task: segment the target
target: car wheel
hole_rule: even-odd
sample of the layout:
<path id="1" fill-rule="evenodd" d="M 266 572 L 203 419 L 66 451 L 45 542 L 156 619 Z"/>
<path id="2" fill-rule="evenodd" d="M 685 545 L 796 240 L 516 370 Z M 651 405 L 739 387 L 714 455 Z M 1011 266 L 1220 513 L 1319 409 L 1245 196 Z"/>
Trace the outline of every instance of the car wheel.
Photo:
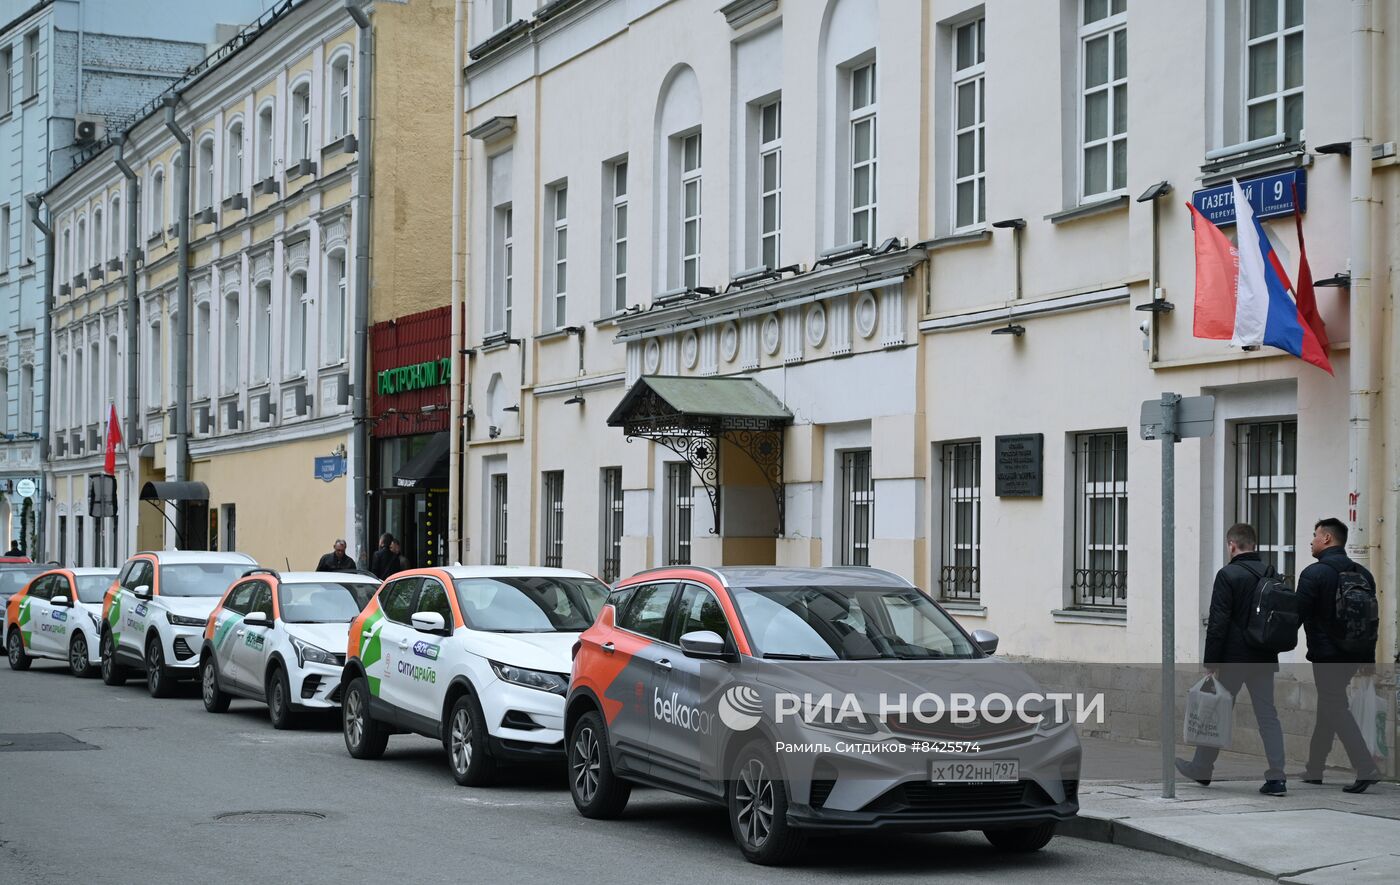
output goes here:
<path id="1" fill-rule="evenodd" d="M 266 696 L 270 719 L 274 728 L 280 730 L 292 728 L 296 722 L 296 716 L 291 707 L 291 697 L 289 684 L 285 669 L 275 665 L 271 669 L 266 684 Z"/>
<path id="2" fill-rule="evenodd" d="M 218 684 L 217 661 L 212 653 L 204 659 L 201 669 L 201 692 L 204 705 L 207 711 L 213 713 L 223 713 L 228 710 L 231 698 L 221 690 Z"/>
<path id="3" fill-rule="evenodd" d="M 1055 835 L 1055 822 L 1046 822 L 1037 825 L 1015 828 L 984 831 L 984 835 L 993 846 L 1004 851 L 1019 852 L 1033 852 L 1045 847 Z"/>
<path id="4" fill-rule="evenodd" d="M 746 746 L 738 755 L 734 776 L 729 783 L 727 803 L 732 833 L 746 859 L 760 865 L 780 865 L 791 861 L 804 844 L 804 837 L 787 824 L 788 801 L 786 785 L 776 762 L 761 742 L 755 741 Z"/>
<path id="5" fill-rule="evenodd" d="M 110 631 L 104 630 L 100 638 L 99 650 L 100 654 L 100 667 L 102 679 L 105 685 L 112 686 L 119 686 L 125 684 L 127 677 L 127 668 L 116 660 L 113 637 Z"/>
<path id="6" fill-rule="evenodd" d="M 92 668 L 89 661 L 89 649 L 85 635 L 81 632 L 76 632 L 70 642 L 69 657 L 70 672 L 76 677 L 84 678 L 92 675 Z"/>
<path id="7" fill-rule="evenodd" d="M 477 699 L 470 693 L 465 693 L 456 700 L 449 714 L 445 743 L 450 765 L 454 778 L 459 785 L 470 786 L 487 786 L 493 781 L 496 771 L 496 760 L 490 756 L 484 717 Z"/>
<path id="8" fill-rule="evenodd" d="M 152 635 L 148 640 L 145 660 L 146 666 L 146 678 L 149 694 L 155 698 L 167 698 L 173 694 L 175 681 L 167 671 L 164 662 L 163 649 L 158 636 Z"/>
<path id="9" fill-rule="evenodd" d="M 350 682 L 345 691 L 342 710 L 344 739 L 348 751 L 352 757 L 359 759 L 373 759 L 381 757 L 387 745 L 388 732 L 382 724 L 372 718 L 370 714 L 368 685 L 364 677 L 357 677 Z"/>
<path id="10" fill-rule="evenodd" d="M 7 650 L 10 667 L 14 670 L 20 671 L 27 670 L 31 666 L 32 660 L 25 650 L 21 633 L 18 627 L 14 627 L 9 632 L 7 640 Z"/>
<path id="11" fill-rule="evenodd" d="M 578 720 L 569 736 L 568 769 L 570 792 L 577 809 L 585 817 L 596 819 L 614 819 L 621 815 L 630 797 L 631 784 L 617 775 L 612 769 L 606 728 L 598 712 L 588 712 Z"/>

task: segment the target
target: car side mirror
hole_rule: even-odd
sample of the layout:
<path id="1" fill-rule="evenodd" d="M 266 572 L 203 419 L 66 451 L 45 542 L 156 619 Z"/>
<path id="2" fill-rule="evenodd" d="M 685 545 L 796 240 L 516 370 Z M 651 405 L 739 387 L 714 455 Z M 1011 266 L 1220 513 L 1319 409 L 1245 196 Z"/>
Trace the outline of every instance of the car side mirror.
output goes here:
<path id="1" fill-rule="evenodd" d="M 244 618 L 244 625 L 252 627 L 259 627 L 266 628 L 271 626 L 271 620 L 265 612 L 259 611 L 247 613 Z"/>
<path id="2" fill-rule="evenodd" d="M 420 632 L 439 634 L 446 632 L 446 625 L 442 615 L 436 612 L 416 612 L 411 615 L 411 626 Z"/>
<path id="3" fill-rule="evenodd" d="M 998 635 L 990 631 L 979 629 L 972 633 L 971 638 L 984 653 L 988 655 L 995 655 L 999 644 L 999 639 Z"/>
<path id="4" fill-rule="evenodd" d="M 58 607 L 71 607 L 72 603 L 70 598 L 66 596 L 57 596 L 50 599 L 50 605 Z"/>
<path id="5" fill-rule="evenodd" d="M 680 644 L 684 654 L 689 657 L 700 659 L 726 659 L 730 657 L 724 640 L 717 632 L 706 630 L 688 632 L 680 638 Z"/>
<path id="6" fill-rule="evenodd" d="M 137 598 L 143 600 L 151 600 L 153 595 L 151 589 L 148 585 L 140 585 L 133 589 L 133 595 Z"/>

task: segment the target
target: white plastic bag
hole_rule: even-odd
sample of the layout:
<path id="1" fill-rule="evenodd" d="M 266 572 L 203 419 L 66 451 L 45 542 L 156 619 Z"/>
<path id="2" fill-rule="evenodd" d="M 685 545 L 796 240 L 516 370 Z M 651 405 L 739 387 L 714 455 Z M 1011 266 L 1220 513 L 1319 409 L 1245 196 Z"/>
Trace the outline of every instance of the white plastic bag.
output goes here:
<path id="1" fill-rule="evenodd" d="M 1231 742 L 1233 711 L 1233 696 L 1221 686 L 1215 678 L 1207 675 L 1192 686 L 1187 695 L 1183 733 L 1183 741 L 1189 745 L 1221 749 L 1228 748 Z"/>
<path id="2" fill-rule="evenodd" d="M 1376 690 L 1376 679 L 1374 675 L 1356 677 L 1348 687 L 1348 704 L 1351 714 L 1357 723 L 1372 759 L 1383 768 L 1389 751 L 1386 741 L 1386 707 L 1384 699 Z"/>

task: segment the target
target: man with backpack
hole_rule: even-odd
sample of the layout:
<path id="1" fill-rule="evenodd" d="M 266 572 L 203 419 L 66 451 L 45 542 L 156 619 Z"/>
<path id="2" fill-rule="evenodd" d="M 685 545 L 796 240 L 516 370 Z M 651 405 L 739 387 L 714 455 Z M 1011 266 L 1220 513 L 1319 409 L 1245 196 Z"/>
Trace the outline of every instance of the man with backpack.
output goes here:
<path id="1" fill-rule="evenodd" d="M 1259 792 L 1278 797 L 1286 794 L 1285 753 L 1282 730 L 1274 702 L 1274 682 L 1278 653 L 1296 647 L 1299 622 L 1297 595 L 1287 590 L 1272 568 L 1265 565 L 1256 551 L 1258 537 L 1253 527 L 1243 523 L 1232 526 L 1225 535 L 1230 562 L 1217 572 L 1212 593 L 1204 654 L 1206 674 L 1213 677 L 1217 686 L 1236 698 L 1241 688 L 1247 687 L 1267 759 L 1266 779 Z M 1192 760 L 1176 759 L 1177 771 L 1204 786 L 1209 785 L 1219 749 L 1198 746 Z"/>
<path id="2" fill-rule="evenodd" d="M 1317 719 L 1303 776 L 1305 783 L 1321 784 L 1326 760 L 1336 736 L 1340 738 L 1356 774 L 1356 782 L 1342 789 L 1348 793 L 1362 793 L 1382 776 L 1348 707 L 1346 688 L 1359 669 L 1374 667 L 1379 618 L 1375 579 L 1369 571 L 1349 558 L 1345 551 L 1348 529 L 1344 523 L 1333 517 L 1316 522 L 1310 550 L 1318 561 L 1305 569 L 1299 577 L 1298 586 L 1308 645 L 1307 659 L 1312 662 L 1317 694 Z"/>

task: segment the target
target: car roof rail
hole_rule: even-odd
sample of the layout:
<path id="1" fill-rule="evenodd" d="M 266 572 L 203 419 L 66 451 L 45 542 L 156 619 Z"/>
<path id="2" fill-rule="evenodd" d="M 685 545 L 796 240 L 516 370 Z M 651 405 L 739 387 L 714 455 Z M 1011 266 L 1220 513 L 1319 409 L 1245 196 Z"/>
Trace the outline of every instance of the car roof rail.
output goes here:
<path id="1" fill-rule="evenodd" d="M 242 573 L 240 579 L 248 577 L 257 574 L 268 574 L 280 580 L 280 575 L 275 569 L 260 567 L 249 569 Z"/>

